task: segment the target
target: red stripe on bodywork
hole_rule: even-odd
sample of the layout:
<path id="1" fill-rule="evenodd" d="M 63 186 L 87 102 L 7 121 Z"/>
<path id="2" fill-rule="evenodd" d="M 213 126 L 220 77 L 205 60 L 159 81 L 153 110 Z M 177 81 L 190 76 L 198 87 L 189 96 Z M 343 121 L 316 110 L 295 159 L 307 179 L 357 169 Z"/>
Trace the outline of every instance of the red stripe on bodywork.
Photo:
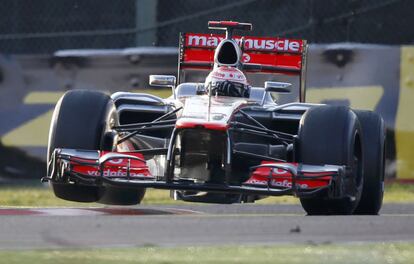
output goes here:
<path id="1" fill-rule="evenodd" d="M 292 175 L 289 171 L 281 169 L 277 169 L 268 167 L 263 167 L 257 169 L 253 172 L 251 176 L 244 184 L 263 186 L 267 186 L 269 180 L 269 176 L 271 177 L 270 181 L 274 187 L 287 188 L 291 187 L 292 183 Z M 332 177 L 330 176 L 306 180 L 297 180 L 296 185 L 304 189 L 310 188 L 316 188 L 326 186 L 328 185 Z M 293 165 L 297 167 L 299 165 L 296 163 L 281 163 L 270 161 L 264 161 L 260 164 L 264 165 L 267 164 L 288 164 Z M 305 176 L 316 176 L 325 175 L 327 172 L 322 172 L 318 173 L 305 173 Z"/>
<path id="2" fill-rule="evenodd" d="M 229 127 L 229 125 L 225 123 L 202 122 L 187 121 L 179 120 L 178 120 L 176 123 L 176 128 L 182 129 L 187 128 L 185 129 L 196 128 L 201 128 L 210 130 L 227 131 Z"/>

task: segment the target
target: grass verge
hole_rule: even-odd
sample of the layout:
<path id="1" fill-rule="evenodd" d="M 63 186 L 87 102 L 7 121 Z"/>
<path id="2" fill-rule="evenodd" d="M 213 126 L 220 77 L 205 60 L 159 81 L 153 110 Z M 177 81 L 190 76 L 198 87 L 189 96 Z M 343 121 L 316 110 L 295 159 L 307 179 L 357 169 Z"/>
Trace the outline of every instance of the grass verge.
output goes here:
<path id="1" fill-rule="evenodd" d="M 87 206 L 94 206 L 94 204 L 87 203 L 85 204 L 65 201 L 57 198 L 53 195 L 51 189 L 43 187 L 17 187 L 4 187 L 0 188 L 0 206 L 27 206 L 31 207 L 64 206 L 72 206 L 76 207 L 84 205 Z M 384 200 L 385 203 L 414 203 L 414 184 L 403 184 L 393 183 L 387 185 Z M 148 189 L 142 204 L 179 204 L 184 202 L 172 200 L 169 195 L 169 191 L 161 190 Z M 271 197 L 255 202 L 259 204 L 296 204 L 299 202 L 297 198 L 289 196 L 284 196 L 280 197 Z"/>
<path id="2" fill-rule="evenodd" d="M 45 264 L 65 264 L 82 263 L 86 264 L 139 263 L 251 263 L 282 263 L 286 264 L 301 263 L 373 263 L 377 264 L 386 263 L 413 263 L 414 255 L 414 243 L 375 243 L 373 244 L 305 245 L 304 244 L 294 245 L 256 246 L 229 246 L 181 247 L 167 248 L 149 247 L 129 249 L 107 249 L 85 250 L 41 250 L 19 251 L 0 251 L 0 263 L 12 264 L 16 263 L 23 264 L 27 263 L 34 264 L 40 263 Z"/>

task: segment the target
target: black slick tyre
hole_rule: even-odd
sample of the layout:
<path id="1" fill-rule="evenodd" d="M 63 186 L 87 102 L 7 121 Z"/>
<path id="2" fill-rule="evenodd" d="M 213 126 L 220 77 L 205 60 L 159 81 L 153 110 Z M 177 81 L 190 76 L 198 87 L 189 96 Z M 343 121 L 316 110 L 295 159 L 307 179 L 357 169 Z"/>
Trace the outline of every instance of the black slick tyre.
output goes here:
<path id="1" fill-rule="evenodd" d="M 298 135 L 298 142 L 296 152 L 296 160 L 301 163 L 312 165 L 345 165 L 352 168 L 351 178 L 347 180 L 353 183 L 352 193 L 351 197 L 346 197 L 339 199 L 330 199 L 325 192 L 321 193 L 316 197 L 300 199 L 302 206 L 308 215 L 337 215 L 352 214 L 357 206 L 361 196 L 363 183 L 362 166 L 361 128 L 356 115 L 349 108 L 341 106 L 316 106 L 309 109 L 302 117 L 300 124 Z"/>
<path id="2" fill-rule="evenodd" d="M 362 128 L 364 156 L 364 185 L 360 202 L 354 213 L 356 214 L 371 215 L 377 215 L 381 208 L 383 199 L 384 189 L 385 144 L 385 132 L 384 121 L 379 114 L 369 111 L 355 111 L 356 114 L 360 122 Z"/>
<path id="3" fill-rule="evenodd" d="M 118 122 L 114 104 L 110 96 L 98 91 L 82 90 L 73 90 L 65 93 L 56 105 L 50 126 L 48 146 L 48 164 L 54 148 L 63 148 L 93 150 L 101 150 L 102 146 L 109 145 L 104 142 L 105 138 L 106 132 L 110 131 L 110 127 Z M 111 192 L 111 187 L 105 188 L 97 186 L 79 184 L 75 183 L 62 182 L 60 183 L 51 183 L 52 188 L 56 196 L 62 199 L 79 202 L 100 202 L 112 204 L 135 204 L 139 203 L 145 190 L 133 190 L 127 189 L 123 192 L 119 191 Z"/>

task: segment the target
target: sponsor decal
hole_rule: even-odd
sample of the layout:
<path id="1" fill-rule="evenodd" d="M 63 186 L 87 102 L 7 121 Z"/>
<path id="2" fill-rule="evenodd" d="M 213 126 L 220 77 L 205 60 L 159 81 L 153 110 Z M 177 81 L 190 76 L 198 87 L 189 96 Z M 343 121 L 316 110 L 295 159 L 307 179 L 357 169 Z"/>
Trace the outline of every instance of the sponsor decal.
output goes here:
<path id="1" fill-rule="evenodd" d="M 279 168 L 273 168 L 272 171 L 272 173 L 279 175 L 289 176 L 291 175 L 287 170 Z"/>
<path id="2" fill-rule="evenodd" d="M 107 169 L 103 171 L 103 176 L 108 177 L 127 177 L 127 172 L 123 170 L 113 170 Z M 146 177 L 147 175 L 140 173 L 131 172 L 128 174 L 132 177 Z M 88 170 L 87 173 L 90 176 L 100 176 L 98 170 Z"/>
<path id="3" fill-rule="evenodd" d="M 249 54 L 245 53 L 243 53 L 242 58 L 242 62 L 247 63 L 251 60 L 251 58 Z"/>
<path id="4" fill-rule="evenodd" d="M 107 161 L 112 164 L 119 164 L 123 163 L 123 159 L 114 159 Z"/>
<path id="5" fill-rule="evenodd" d="M 216 47 L 219 43 L 221 41 L 225 38 L 223 37 L 212 36 L 198 35 L 188 35 L 186 39 L 186 46 L 199 47 Z"/>
<path id="6" fill-rule="evenodd" d="M 286 179 L 284 180 L 280 180 L 272 179 L 270 182 L 270 186 L 279 187 L 292 188 L 292 182 Z M 244 183 L 248 184 L 261 185 L 266 185 L 267 187 L 267 180 L 261 180 L 253 178 L 250 179 Z M 306 184 L 296 183 L 299 188 L 303 189 L 307 189 L 310 187 Z"/>
<path id="7" fill-rule="evenodd" d="M 246 77 L 244 75 L 240 70 L 230 67 L 221 67 L 211 72 L 209 76 L 217 79 L 224 80 L 233 81 L 243 83 L 247 83 Z"/>
<path id="8" fill-rule="evenodd" d="M 259 50 L 281 52 L 301 52 L 302 41 L 300 40 L 287 39 L 273 38 L 262 38 L 248 37 L 244 37 L 244 46 L 245 50 Z M 189 47 L 209 47 L 213 48 L 217 46 L 225 37 L 220 35 L 196 34 L 187 34 L 186 39 L 185 45 Z M 234 40 L 238 43 L 240 43 L 242 37 L 234 37 Z"/>
<path id="9" fill-rule="evenodd" d="M 116 159 L 112 159 L 107 161 L 102 171 L 103 176 L 108 177 L 128 177 L 127 171 L 129 170 L 129 177 L 151 177 L 145 162 L 138 160 L 126 158 L 118 158 Z M 93 166 L 79 165 L 74 162 L 72 169 L 73 171 L 78 173 L 83 174 L 90 176 L 100 176 L 100 170 Z M 123 152 L 117 154 L 122 154 L 134 156 L 143 159 L 143 155 L 139 153 Z M 103 151 L 100 153 L 100 157 L 112 152 Z M 78 159 L 81 161 L 83 159 Z M 117 152 L 113 152 L 114 154 Z"/>
<path id="10" fill-rule="evenodd" d="M 265 187 L 270 183 L 270 187 L 275 187 L 292 188 L 292 174 L 285 169 L 281 168 L 275 168 L 263 167 L 255 170 L 251 177 L 244 183 L 246 184 L 259 185 Z M 328 185 L 331 177 L 327 176 L 326 178 L 304 179 L 300 179 L 296 181 L 296 186 L 301 189 L 307 189 L 316 188 Z M 280 163 L 268 161 L 263 161 L 262 164 L 278 164 Z M 295 166 L 297 166 L 297 163 L 286 163 Z M 308 176 L 316 176 L 314 173 Z M 271 178 L 269 180 L 269 174 L 271 174 Z M 284 164 L 283 162 L 279 164 Z"/>

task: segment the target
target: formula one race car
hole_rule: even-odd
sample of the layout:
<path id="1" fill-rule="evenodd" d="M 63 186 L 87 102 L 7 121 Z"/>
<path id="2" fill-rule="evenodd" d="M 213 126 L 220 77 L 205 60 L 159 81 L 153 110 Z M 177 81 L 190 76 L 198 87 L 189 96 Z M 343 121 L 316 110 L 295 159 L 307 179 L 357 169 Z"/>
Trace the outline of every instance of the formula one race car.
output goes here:
<path id="1" fill-rule="evenodd" d="M 98 91 L 73 90 L 66 93 L 56 105 L 50 128 L 48 152 L 48 175 L 42 180 L 49 181 L 56 196 L 66 200 L 121 205 L 138 204 L 143 198 L 147 187 L 170 190 L 172 198 L 185 201 L 215 203 L 232 203 L 251 202 L 269 196 L 293 195 L 299 198 L 304 209 L 309 214 L 378 214 L 382 203 L 384 174 L 384 124 L 380 115 L 367 111 L 352 111 L 348 107 L 305 103 L 306 41 L 293 39 L 232 36 L 234 30 L 252 30 L 252 24 L 227 21 L 209 21 L 209 29 L 225 30 L 226 35 L 185 33 L 180 35 L 178 76 L 150 75 L 150 85 L 172 87 L 172 96 L 165 100 L 149 94 L 118 92 L 109 96 Z"/>

